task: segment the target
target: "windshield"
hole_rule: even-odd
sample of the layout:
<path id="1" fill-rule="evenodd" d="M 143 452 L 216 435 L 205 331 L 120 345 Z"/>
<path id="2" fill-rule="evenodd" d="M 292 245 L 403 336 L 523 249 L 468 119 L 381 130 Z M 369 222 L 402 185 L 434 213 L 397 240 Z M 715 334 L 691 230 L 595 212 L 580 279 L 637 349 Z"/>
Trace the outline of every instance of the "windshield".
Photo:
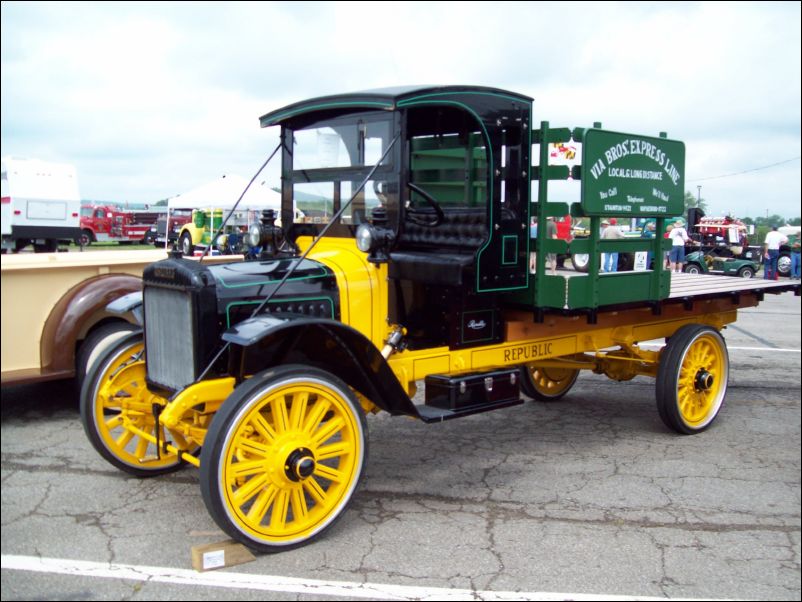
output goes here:
<path id="1" fill-rule="evenodd" d="M 336 213 L 351 199 L 364 179 L 380 159 L 392 141 L 392 121 L 384 114 L 359 114 L 316 123 L 309 127 L 293 131 L 292 169 L 294 224 L 325 225 L 331 221 Z M 373 208 L 390 203 L 390 197 L 397 197 L 397 177 L 392 173 L 393 156 L 389 153 L 373 176 L 356 195 L 351 205 L 344 212 L 338 224 L 347 228 L 331 230 L 334 235 L 351 235 L 356 226 L 368 220 Z"/>

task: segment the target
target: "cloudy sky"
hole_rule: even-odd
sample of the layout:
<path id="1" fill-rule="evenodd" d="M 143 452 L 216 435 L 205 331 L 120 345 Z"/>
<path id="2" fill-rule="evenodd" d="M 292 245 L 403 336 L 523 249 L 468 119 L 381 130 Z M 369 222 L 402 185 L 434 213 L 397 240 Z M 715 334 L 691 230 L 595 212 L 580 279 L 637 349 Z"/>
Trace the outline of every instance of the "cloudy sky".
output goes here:
<path id="1" fill-rule="evenodd" d="M 260 129 L 258 119 L 262 114 L 303 98 L 379 87 L 414 84 L 473 84 L 504 88 L 535 97 L 535 121 L 548 120 L 552 126 L 589 126 L 600 120 L 607 129 L 653 135 L 661 131 L 686 143 L 686 188 L 706 200 L 713 213 L 731 212 L 741 216 L 800 216 L 800 2 L 661 2 L 581 3 L 429 2 L 119 3 L 2 2 L 2 154 L 76 164 L 83 198 L 149 203 L 181 193 L 228 172 L 250 178 L 278 142 L 278 128 Z M 269 168 L 267 183 L 278 185 L 277 169 Z"/>

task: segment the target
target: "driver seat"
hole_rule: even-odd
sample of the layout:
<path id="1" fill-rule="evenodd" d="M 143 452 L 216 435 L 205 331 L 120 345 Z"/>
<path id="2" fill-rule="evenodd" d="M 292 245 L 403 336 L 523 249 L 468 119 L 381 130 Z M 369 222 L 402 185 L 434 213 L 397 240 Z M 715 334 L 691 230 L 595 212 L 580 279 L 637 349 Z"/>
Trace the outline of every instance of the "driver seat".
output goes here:
<path id="1" fill-rule="evenodd" d="M 437 285 L 458 286 L 471 282 L 475 273 L 476 254 L 488 237 L 486 208 L 452 208 L 444 209 L 444 219 L 436 226 L 423 226 L 407 220 L 402 223 L 396 246 L 390 254 L 389 273 L 390 278 Z M 435 216 L 434 210 L 420 209 L 421 213 L 431 211 L 433 220 Z"/>

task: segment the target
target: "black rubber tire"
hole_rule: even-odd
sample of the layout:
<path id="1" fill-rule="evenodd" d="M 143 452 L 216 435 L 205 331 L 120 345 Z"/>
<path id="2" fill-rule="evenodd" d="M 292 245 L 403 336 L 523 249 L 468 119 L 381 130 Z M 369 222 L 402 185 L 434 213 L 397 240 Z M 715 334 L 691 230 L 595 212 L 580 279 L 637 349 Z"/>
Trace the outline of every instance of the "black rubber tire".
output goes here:
<path id="1" fill-rule="evenodd" d="M 697 434 L 710 427 L 723 406 L 728 382 L 729 362 L 726 344 L 720 333 L 710 326 L 695 324 L 685 324 L 671 336 L 661 354 L 656 382 L 656 398 L 659 415 L 666 426 L 681 434 Z M 687 415 L 692 409 L 687 407 L 697 402 L 710 407 L 702 412 L 698 419 L 689 419 Z M 713 380 L 704 387 L 696 385 L 703 380 L 703 373 L 709 373 Z M 707 345 L 707 349 L 689 352 L 694 347 L 701 344 Z M 708 399 L 705 390 L 714 387 Z"/>
<path id="2" fill-rule="evenodd" d="M 739 270 L 737 275 L 742 278 L 749 279 L 753 278 L 755 275 L 755 271 L 750 267 L 744 267 Z"/>
<path id="3" fill-rule="evenodd" d="M 184 232 L 181 236 L 179 242 L 179 246 L 184 256 L 192 256 L 194 252 L 194 247 L 191 236 L 188 232 Z"/>
<path id="4" fill-rule="evenodd" d="M 368 455 L 367 425 L 359 402 L 346 384 L 334 375 L 319 369 L 298 365 L 287 365 L 266 370 L 239 385 L 216 413 L 207 432 L 200 459 L 200 484 L 202 496 L 208 511 L 219 527 L 231 537 L 250 548 L 261 552 L 274 553 L 303 546 L 320 537 L 339 521 L 358 489 L 365 471 Z M 326 465 L 321 452 L 330 439 L 304 450 L 313 458 L 314 471 L 293 483 L 285 479 L 285 473 L 298 449 L 293 440 L 304 432 L 321 433 L 337 423 L 346 425 L 336 432 L 345 450 L 352 444 L 354 451 L 336 453 L 337 468 Z M 275 438 L 266 437 L 257 429 L 249 431 L 255 419 L 270 424 L 264 413 L 267 403 L 277 403 L 285 407 L 288 400 L 290 405 Z M 227 457 L 243 462 L 260 447 L 267 449 L 263 468 L 246 472 L 239 483 L 226 477 L 226 471 L 237 464 L 228 463 Z M 257 479 L 266 496 L 272 494 L 266 501 L 249 497 L 234 505 L 235 494 L 248 489 L 249 479 Z M 341 488 L 332 480 L 325 489 L 326 476 L 320 477 L 318 470 L 332 468 L 346 477 Z M 298 413 L 307 420 L 298 419 L 305 429 L 294 429 L 292 422 L 293 403 L 304 403 Z M 254 521 L 244 515 L 250 503 L 263 505 L 262 515 Z M 302 497 L 305 513 L 296 525 L 296 493 Z M 251 447 L 236 446 L 248 434 L 255 441 Z M 309 496 L 307 487 L 321 491 L 321 503 Z M 267 411 L 273 426 L 277 424 L 273 404 Z M 307 389 L 306 402 L 295 396 L 299 389 Z M 317 402 L 326 413 L 313 418 Z M 282 534 L 281 527 L 274 527 L 274 522 L 281 522 L 288 534 Z M 263 523 L 269 509 L 271 516 L 269 525 Z M 279 498 L 285 501 L 275 517 Z M 280 457 L 290 448 L 295 450 L 286 458 Z M 236 492 L 226 489 L 229 482 Z M 267 464 L 278 463 L 268 471 Z M 290 510 L 288 496 L 293 496 Z M 283 446 L 278 454 L 279 443 Z"/>

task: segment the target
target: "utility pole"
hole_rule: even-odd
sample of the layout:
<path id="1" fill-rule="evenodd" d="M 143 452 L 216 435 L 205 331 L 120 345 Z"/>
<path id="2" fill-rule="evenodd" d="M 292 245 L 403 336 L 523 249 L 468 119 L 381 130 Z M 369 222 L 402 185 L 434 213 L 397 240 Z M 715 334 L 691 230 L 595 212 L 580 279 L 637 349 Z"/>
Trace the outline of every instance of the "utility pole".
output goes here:
<path id="1" fill-rule="evenodd" d="M 701 191 L 701 185 L 697 185 L 697 207 L 700 207 Z"/>

